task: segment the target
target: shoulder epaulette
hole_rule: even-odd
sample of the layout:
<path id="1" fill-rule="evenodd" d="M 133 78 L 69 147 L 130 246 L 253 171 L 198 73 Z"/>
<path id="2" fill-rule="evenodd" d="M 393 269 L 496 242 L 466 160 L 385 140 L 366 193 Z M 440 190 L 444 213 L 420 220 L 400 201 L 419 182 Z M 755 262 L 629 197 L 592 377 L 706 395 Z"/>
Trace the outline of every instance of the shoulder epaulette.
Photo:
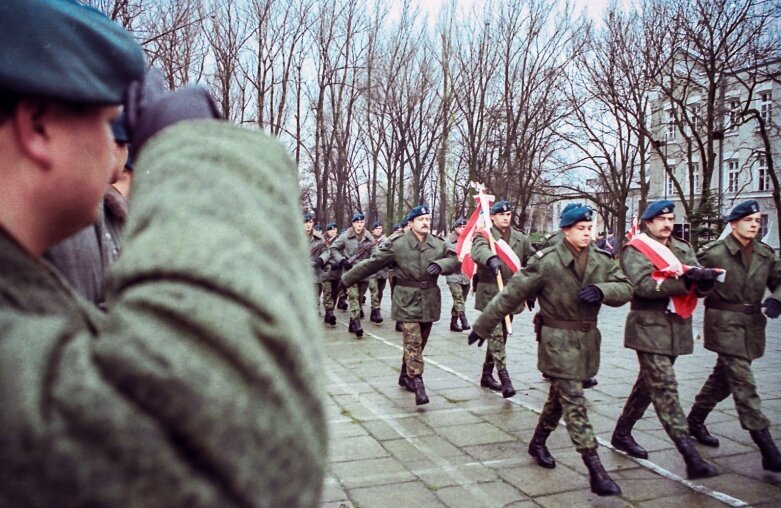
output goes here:
<path id="1" fill-rule="evenodd" d="M 534 255 L 534 256 L 538 258 L 542 258 L 547 254 L 552 251 L 556 249 L 557 245 L 551 245 L 553 246 L 549 246 L 537 251 Z"/>
<path id="2" fill-rule="evenodd" d="M 612 258 L 612 254 L 609 252 L 595 245 L 594 247 L 594 251 Z"/>
<path id="3" fill-rule="evenodd" d="M 775 254 L 775 249 L 771 246 L 769 244 L 762 242 L 764 241 L 759 240 L 758 243 L 759 245 L 768 250 L 772 253 Z"/>

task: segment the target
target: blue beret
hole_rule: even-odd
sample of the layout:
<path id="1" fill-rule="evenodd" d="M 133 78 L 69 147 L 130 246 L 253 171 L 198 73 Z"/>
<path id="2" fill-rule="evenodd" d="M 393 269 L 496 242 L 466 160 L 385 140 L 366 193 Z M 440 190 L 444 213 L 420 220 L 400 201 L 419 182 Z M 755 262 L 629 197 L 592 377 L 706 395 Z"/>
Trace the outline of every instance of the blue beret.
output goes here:
<path id="1" fill-rule="evenodd" d="M 303 220 L 304 222 L 313 221 L 314 217 L 314 216 L 312 213 L 306 212 L 303 215 Z"/>
<path id="2" fill-rule="evenodd" d="M 396 231 L 402 228 L 401 224 L 399 223 L 393 223 L 392 226 L 392 231 Z"/>
<path id="3" fill-rule="evenodd" d="M 132 80 L 142 80 L 145 70 L 145 61 L 142 49 L 129 32 L 95 9 L 71 0 L 1 0 L 0 9 L 0 88 L 23 95 L 37 96 L 77 103 L 118 104 L 122 102 L 125 90 Z"/>
<path id="4" fill-rule="evenodd" d="M 313 229 L 318 231 L 322 231 L 322 226 L 321 224 L 317 224 L 315 225 L 314 225 Z"/>
<path id="5" fill-rule="evenodd" d="M 335 222 L 329 222 L 326 226 L 326 230 L 329 231 L 333 229 L 337 229 L 337 226 Z"/>
<path id="6" fill-rule="evenodd" d="M 374 221 L 371 225 L 371 228 L 372 230 L 383 225 L 382 221 L 376 220 L 378 221 Z"/>
<path id="7" fill-rule="evenodd" d="M 126 131 L 125 126 L 125 114 L 123 111 L 118 118 L 112 123 L 112 129 L 115 143 L 129 143 L 129 137 Z"/>
<path id="8" fill-rule="evenodd" d="M 512 205 L 507 201 L 503 200 L 495 203 L 490 210 L 490 215 L 512 211 Z"/>
<path id="9" fill-rule="evenodd" d="M 592 209 L 586 206 L 581 206 L 571 208 L 561 215 L 559 227 L 564 228 L 569 227 L 579 222 L 588 221 L 593 221 L 593 213 Z"/>
<path id="10" fill-rule="evenodd" d="M 461 226 L 465 226 L 467 222 L 463 217 L 460 217 L 456 219 L 453 225 L 453 229 L 454 228 Z"/>
<path id="11" fill-rule="evenodd" d="M 574 208 L 580 208 L 584 206 L 582 203 L 569 203 L 562 209 L 560 217 L 564 215 L 563 214 Z"/>
<path id="12" fill-rule="evenodd" d="M 351 221 L 351 222 L 355 222 L 361 220 L 365 220 L 365 216 L 362 212 L 358 212 L 354 214 L 353 215 Z"/>
<path id="13" fill-rule="evenodd" d="M 408 222 L 413 220 L 414 218 L 431 213 L 430 209 L 427 205 L 423 204 L 424 205 L 419 205 L 411 209 L 406 218 Z"/>
<path id="14" fill-rule="evenodd" d="M 727 222 L 735 221 L 752 214 L 757 213 L 760 211 L 759 203 L 755 200 L 747 200 L 736 205 L 731 211 L 728 217 L 726 218 Z"/>
<path id="15" fill-rule="evenodd" d="M 675 206 L 671 201 L 663 200 L 661 201 L 657 201 L 650 204 L 648 206 L 644 212 L 641 217 L 642 220 L 652 220 L 659 215 L 669 213 L 673 213 Z"/>

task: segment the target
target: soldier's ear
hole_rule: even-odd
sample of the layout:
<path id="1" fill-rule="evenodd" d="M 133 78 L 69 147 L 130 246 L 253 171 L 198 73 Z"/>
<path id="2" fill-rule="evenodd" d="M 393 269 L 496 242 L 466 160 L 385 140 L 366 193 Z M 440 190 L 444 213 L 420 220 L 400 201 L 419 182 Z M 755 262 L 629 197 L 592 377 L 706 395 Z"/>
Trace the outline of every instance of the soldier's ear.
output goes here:
<path id="1" fill-rule="evenodd" d="M 48 169 L 53 164 L 53 148 L 49 128 L 50 112 L 50 105 L 43 101 L 34 99 L 21 99 L 18 104 L 11 120 L 21 150 L 26 156 L 44 169 Z"/>

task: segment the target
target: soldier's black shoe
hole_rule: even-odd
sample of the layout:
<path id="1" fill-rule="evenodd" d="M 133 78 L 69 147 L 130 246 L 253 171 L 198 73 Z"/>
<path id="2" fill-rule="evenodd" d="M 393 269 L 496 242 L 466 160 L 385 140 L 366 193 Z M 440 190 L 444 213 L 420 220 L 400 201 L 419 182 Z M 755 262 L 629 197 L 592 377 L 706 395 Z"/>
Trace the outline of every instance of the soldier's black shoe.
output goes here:
<path id="1" fill-rule="evenodd" d="M 345 311 L 349 308 L 348 307 L 346 300 L 343 298 L 339 298 L 337 302 L 337 308 L 340 310 Z"/>
<path id="2" fill-rule="evenodd" d="M 354 322 L 351 318 L 348 323 L 348 332 L 353 333 L 354 331 Z"/>
<path id="3" fill-rule="evenodd" d="M 490 352 L 486 350 L 486 355 L 482 370 L 482 375 L 480 381 L 481 386 L 494 391 L 500 391 L 502 388 L 500 383 L 496 381 L 492 374 L 494 367 L 494 363 L 493 358 Z"/>
<path id="4" fill-rule="evenodd" d="M 358 319 L 353 319 L 355 320 L 351 320 L 352 332 L 355 333 L 355 334 L 357 338 L 361 338 L 363 335 L 363 331 L 360 320 Z"/>
<path id="5" fill-rule="evenodd" d="M 753 430 L 749 432 L 752 438 L 759 447 L 762 457 L 762 465 L 764 470 L 775 472 L 781 472 L 781 455 L 767 428 L 760 430 Z"/>
<path id="6" fill-rule="evenodd" d="M 361 307 L 360 312 L 360 319 L 363 319 L 365 317 L 363 309 Z"/>
<path id="7" fill-rule="evenodd" d="M 544 468 L 551 469 L 555 468 L 556 464 L 555 460 L 550 453 L 546 445 L 546 440 L 550 434 L 550 430 L 545 430 L 539 423 L 536 428 L 532 439 L 529 444 L 528 453 L 535 458 L 537 464 Z"/>
<path id="8" fill-rule="evenodd" d="M 635 422 L 631 421 L 623 416 L 620 416 L 618 420 L 611 439 L 611 444 L 618 450 L 623 451 L 629 455 L 636 458 L 647 459 L 648 455 L 647 451 L 634 440 L 631 434 L 632 428 Z"/>
<path id="9" fill-rule="evenodd" d="M 552 379 L 550 377 L 550 376 L 544 373 L 540 374 L 542 375 L 543 379 L 548 380 Z"/>
<path id="10" fill-rule="evenodd" d="M 706 446 L 713 447 L 719 447 L 719 440 L 708 432 L 707 428 L 704 423 L 708 413 L 699 406 L 695 404 L 687 417 L 687 419 L 689 434 L 700 443 Z"/>
<path id="11" fill-rule="evenodd" d="M 512 384 L 508 373 L 506 369 L 498 369 L 497 373 L 501 383 L 502 393 L 503 398 L 509 398 L 517 394 Z"/>
<path id="12" fill-rule="evenodd" d="M 701 456 L 694 446 L 693 441 L 689 435 L 675 440 L 675 445 L 683 457 L 686 464 L 687 475 L 689 479 L 696 479 L 717 476 L 719 472 L 716 467 L 706 462 Z"/>
<path id="13" fill-rule="evenodd" d="M 336 325 L 336 320 L 335 315 L 334 315 L 332 310 L 326 310 L 325 313 L 324 320 L 325 324 Z"/>
<path id="14" fill-rule="evenodd" d="M 416 405 L 423 405 L 429 403 L 429 399 L 426 393 L 423 381 L 422 376 L 418 375 L 412 378 L 411 379 L 413 389 L 414 387 Z"/>
<path id="15" fill-rule="evenodd" d="M 459 312 L 460 325 L 462 330 L 468 330 L 471 328 L 469 323 L 465 315 L 465 313 L 461 312 L 460 314 Z"/>
<path id="16" fill-rule="evenodd" d="M 458 332 L 462 331 L 462 329 L 459 324 L 458 316 L 451 316 L 450 326 L 450 330 L 453 331 Z"/>
<path id="17" fill-rule="evenodd" d="M 402 325 L 400 321 L 396 321 L 395 327 L 395 331 L 400 332 L 402 332 Z"/>
<path id="18" fill-rule="evenodd" d="M 592 492 L 600 496 L 618 495 L 622 493 L 621 489 L 612 479 L 605 470 L 595 449 L 581 452 L 582 459 L 589 472 L 590 482 L 590 487 Z"/>
<path id="19" fill-rule="evenodd" d="M 382 323 L 383 319 L 380 313 L 380 309 L 372 309 L 370 315 L 370 320 L 375 323 Z"/>
<path id="20" fill-rule="evenodd" d="M 407 374 L 406 369 L 406 365 L 404 361 L 403 361 L 401 366 L 399 378 L 398 382 L 399 386 L 405 389 L 410 392 L 414 392 L 411 381 Z"/>
<path id="21" fill-rule="evenodd" d="M 592 377 L 586 379 L 582 381 L 582 387 L 583 389 L 587 389 L 592 388 L 598 384 L 598 382 L 596 378 Z"/>

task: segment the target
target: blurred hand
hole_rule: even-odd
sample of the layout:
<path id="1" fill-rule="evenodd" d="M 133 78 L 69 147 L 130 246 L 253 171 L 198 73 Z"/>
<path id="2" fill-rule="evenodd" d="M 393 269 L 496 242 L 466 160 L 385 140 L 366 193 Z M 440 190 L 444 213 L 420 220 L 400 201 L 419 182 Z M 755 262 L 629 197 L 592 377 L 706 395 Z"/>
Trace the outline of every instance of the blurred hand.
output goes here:
<path id="1" fill-rule="evenodd" d="M 500 272 L 500 267 L 502 263 L 500 259 L 496 256 L 491 256 L 486 262 L 487 267 L 494 272 L 497 276 Z"/>
<path id="2" fill-rule="evenodd" d="M 697 267 L 691 267 L 684 275 L 686 278 L 692 281 L 714 281 L 719 276 L 720 272 L 714 269 Z"/>
<path id="3" fill-rule="evenodd" d="M 580 289 L 578 295 L 581 301 L 592 304 L 601 302 L 603 300 L 604 296 L 599 288 L 593 285 L 590 285 Z"/>
<path id="4" fill-rule="evenodd" d="M 477 347 L 481 347 L 485 340 L 484 338 L 478 336 L 476 332 L 474 331 L 473 331 L 469 333 L 468 340 L 468 345 L 471 345 L 477 342 Z"/>
<path id="5" fill-rule="evenodd" d="M 534 309 L 536 301 L 535 299 L 528 299 L 530 300 L 526 300 L 526 304 L 529 311 L 530 309 L 530 311 Z"/>
<path id="6" fill-rule="evenodd" d="M 427 266 L 426 271 L 427 274 L 433 276 L 437 276 L 442 272 L 442 268 L 438 265 L 437 264 L 432 262 Z"/>
<path id="7" fill-rule="evenodd" d="M 773 319 L 778 318 L 781 313 L 781 302 L 772 298 L 766 298 L 762 304 L 762 307 L 765 309 L 764 312 L 766 316 Z"/>
<path id="8" fill-rule="evenodd" d="M 344 270 L 348 270 L 352 268 L 353 266 L 347 258 L 343 258 L 340 263 L 340 265 Z"/>
<path id="9" fill-rule="evenodd" d="M 323 260 L 322 259 L 318 257 L 313 261 L 313 267 L 316 269 L 321 269 L 323 268 L 325 264 Z"/>

